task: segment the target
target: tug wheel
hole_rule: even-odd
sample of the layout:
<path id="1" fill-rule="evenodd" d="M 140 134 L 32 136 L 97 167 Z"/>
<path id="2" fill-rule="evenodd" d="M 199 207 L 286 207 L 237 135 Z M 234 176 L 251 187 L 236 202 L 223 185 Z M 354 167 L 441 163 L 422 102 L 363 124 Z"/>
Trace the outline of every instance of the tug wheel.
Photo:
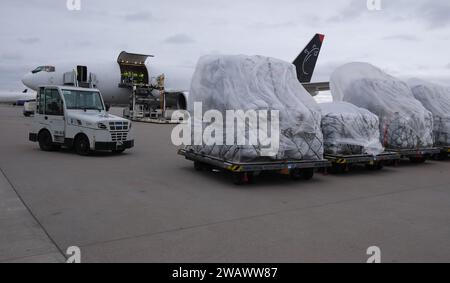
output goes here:
<path id="1" fill-rule="evenodd" d="M 38 137 L 38 141 L 40 149 L 44 151 L 53 151 L 57 149 L 57 147 L 53 145 L 53 143 L 51 135 L 49 131 L 47 130 L 43 130 L 39 133 Z"/>
<path id="2" fill-rule="evenodd" d="M 89 155 L 91 151 L 90 150 L 90 146 L 89 139 L 84 135 L 82 134 L 77 136 L 74 142 L 74 146 L 76 153 L 80 155 L 85 156 Z"/>

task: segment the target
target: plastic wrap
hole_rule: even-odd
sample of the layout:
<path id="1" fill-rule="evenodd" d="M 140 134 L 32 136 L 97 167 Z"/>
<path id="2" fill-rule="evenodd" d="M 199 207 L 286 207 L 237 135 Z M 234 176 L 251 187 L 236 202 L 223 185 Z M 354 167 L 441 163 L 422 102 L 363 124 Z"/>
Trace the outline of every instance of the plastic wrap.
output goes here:
<path id="1" fill-rule="evenodd" d="M 420 81 L 412 82 L 411 80 L 410 84 L 412 92 L 416 99 L 420 101 L 426 109 L 432 113 L 434 118 L 434 138 L 436 146 L 450 146 L 450 88 L 430 83 Z"/>
<path id="2" fill-rule="evenodd" d="M 275 155 L 270 157 L 261 156 L 261 146 L 247 145 L 243 146 L 235 144 L 231 145 L 214 145 L 190 146 L 186 149 L 236 162 L 245 162 L 265 159 L 276 160 L 285 160 L 289 159 L 302 160 L 319 160 L 323 158 L 323 138 L 320 127 L 321 115 L 319 106 L 298 81 L 294 65 L 277 59 L 258 56 L 246 56 L 242 55 L 226 56 L 217 56 L 211 55 L 200 58 L 192 79 L 188 109 L 192 116 L 194 108 L 194 102 L 203 102 L 203 111 L 214 109 L 219 111 L 225 116 L 227 110 L 279 110 L 279 122 L 280 132 L 279 149 Z M 224 123 L 224 133 L 229 125 Z M 246 128 L 250 125 L 246 121 Z"/>
<path id="3" fill-rule="evenodd" d="M 344 102 L 334 102 L 332 103 L 323 103 L 319 104 L 322 110 L 322 130 L 324 137 L 324 144 L 325 154 L 344 155 L 365 154 L 376 155 L 383 153 L 384 149 L 380 141 L 379 121 L 377 116 L 369 111 L 358 107 L 352 104 Z"/>
<path id="4" fill-rule="evenodd" d="M 367 63 L 351 63 L 338 68 L 331 76 L 330 85 L 334 101 L 344 101 L 349 102 L 359 107 L 367 109 L 378 116 L 380 123 L 381 142 L 386 148 L 395 149 L 411 149 L 429 147 L 433 146 L 433 116 L 414 96 L 411 90 L 407 84 L 385 73 L 379 69 Z"/>

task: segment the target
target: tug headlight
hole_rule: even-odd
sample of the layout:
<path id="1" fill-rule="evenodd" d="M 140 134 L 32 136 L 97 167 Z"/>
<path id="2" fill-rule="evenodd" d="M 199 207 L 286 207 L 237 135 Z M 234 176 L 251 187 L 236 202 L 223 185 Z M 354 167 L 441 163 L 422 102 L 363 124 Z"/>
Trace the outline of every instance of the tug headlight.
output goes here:
<path id="1" fill-rule="evenodd" d="M 106 125 L 102 123 L 98 123 L 97 125 L 99 129 L 106 130 L 107 130 L 107 126 Z"/>

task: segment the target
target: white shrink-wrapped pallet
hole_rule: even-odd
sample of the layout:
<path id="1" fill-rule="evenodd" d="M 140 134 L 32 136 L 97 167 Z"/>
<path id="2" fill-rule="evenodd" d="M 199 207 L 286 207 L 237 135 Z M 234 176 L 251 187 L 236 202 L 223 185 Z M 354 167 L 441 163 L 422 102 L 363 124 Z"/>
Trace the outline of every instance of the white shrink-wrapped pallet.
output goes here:
<path id="1" fill-rule="evenodd" d="M 341 155 L 350 155 L 363 154 L 378 155 L 382 153 L 384 149 L 380 141 L 379 119 L 376 115 L 367 110 L 346 102 L 334 102 L 330 103 L 319 103 L 322 110 L 322 130 L 324 137 L 324 148 L 326 154 Z"/>
<path id="2" fill-rule="evenodd" d="M 434 138 L 436 146 L 450 146 L 450 88 L 422 81 L 409 82 L 412 91 L 416 99 L 420 101 L 424 106 L 428 110 L 433 114 L 434 120 Z"/>
<path id="3" fill-rule="evenodd" d="M 338 68 L 331 76 L 330 82 L 332 95 L 334 101 L 344 101 L 349 102 L 359 107 L 367 109 L 378 116 L 380 123 L 381 142 L 385 148 L 392 149 L 412 149 L 429 147 L 433 146 L 433 116 L 414 96 L 410 88 L 406 83 L 387 74 L 378 68 L 366 63 L 351 63 Z"/>
<path id="4" fill-rule="evenodd" d="M 319 106 L 298 81 L 294 65 L 277 59 L 259 56 L 232 55 L 224 56 L 209 55 L 201 57 L 198 63 L 192 80 L 188 105 L 188 109 L 192 117 L 195 102 L 203 102 L 203 112 L 210 110 L 219 110 L 225 118 L 227 110 L 270 110 L 279 110 L 279 150 L 272 156 L 262 156 L 261 151 L 262 147 L 253 145 L 241 145 L 236 144 L 190 146 L 186 148 L 202 154 L 211 155 L 226 160 L 236 162 L 245 162 L 265 160 L 323 160 L 323 137 L 320 127 L 321 115 Z M 224 136 L 228 127 L 234 127 L 224 122 Z M 249 126 L 246 119 L 245 130 Z M 246 132 L 246 144 L 248 140 L 248 132 Z"/>

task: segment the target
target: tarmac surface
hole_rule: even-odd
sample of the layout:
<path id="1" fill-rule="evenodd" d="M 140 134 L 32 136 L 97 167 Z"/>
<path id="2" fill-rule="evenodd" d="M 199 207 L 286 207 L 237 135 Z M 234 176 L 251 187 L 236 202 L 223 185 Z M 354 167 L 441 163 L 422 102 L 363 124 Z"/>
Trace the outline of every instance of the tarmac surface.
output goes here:
<path id="1" fill-rule="evenodd" d="M 296 182 L 284 176 L 270 175 L 259 178 L 255 184 L 235 187 L 229 177 L 221 173 L 195 172 L 192 163 L 175 154 L 177 148 L 171 144 L 170 135 L 173 126 L 135 123 L 136 147 L 122 155 L 100 154 L 83 158 L 67 150 L 56 152 L 41 152 L 37 145 L 28 141 L 28 125 L 31 120 L 21 115 L 21 107 L 0 106 L 0 262 L 64 262 L 67 248 L 71 246 L 80 246 L 82 262 L 364 262 L 370 257 L 365 253 L 370 246 L 379 246 L 382 262 L 450 262 L 450 161 L 438 162 L 432 161 L 422 165 L 403 164 L 398 167 L 388 167 L 381 171 L 358 170 L 342 175 L 316 175 L 312 181 Z"/>

